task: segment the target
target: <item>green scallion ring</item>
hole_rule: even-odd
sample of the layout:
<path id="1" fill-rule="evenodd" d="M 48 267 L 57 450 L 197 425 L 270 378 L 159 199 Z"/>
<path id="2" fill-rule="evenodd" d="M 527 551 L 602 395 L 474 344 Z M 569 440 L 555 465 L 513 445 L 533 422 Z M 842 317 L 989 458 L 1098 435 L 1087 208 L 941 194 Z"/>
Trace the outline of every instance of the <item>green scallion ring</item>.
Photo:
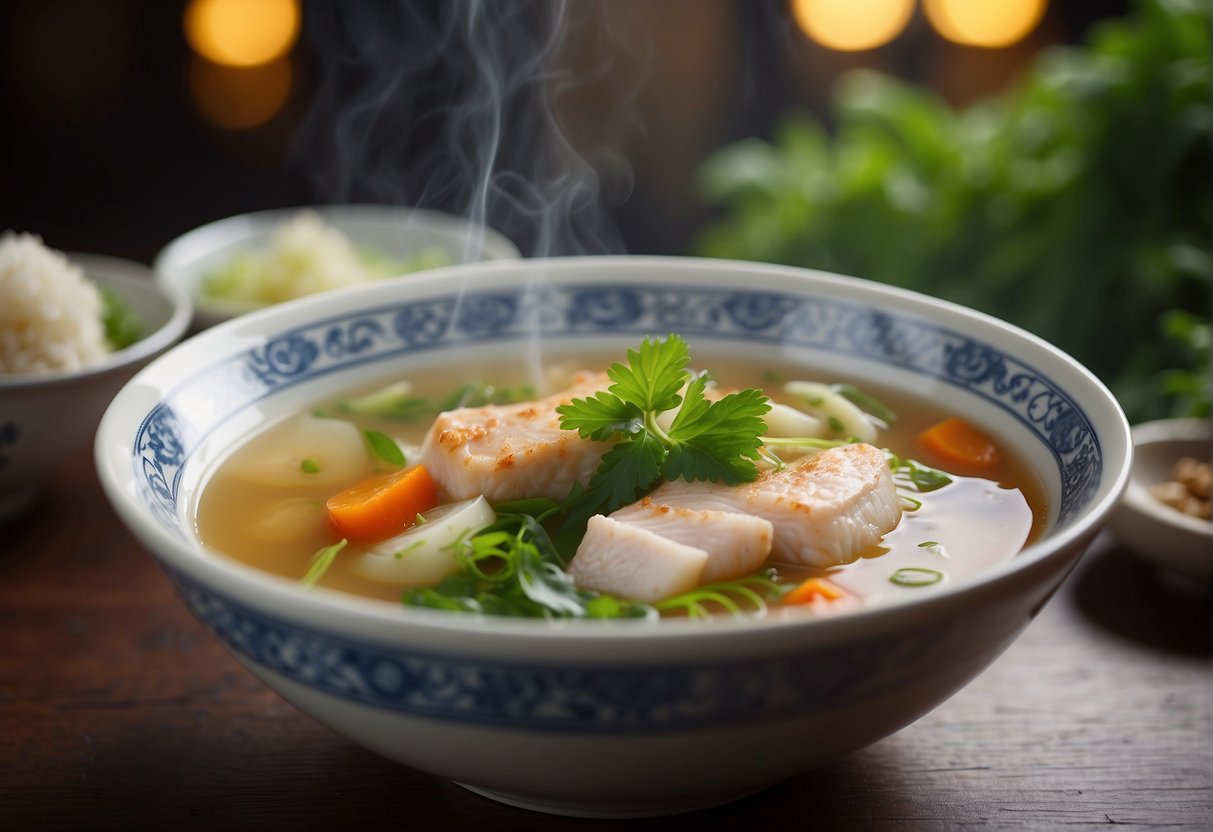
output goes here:
<path id="1" fill-rule="evenodd" d="M 889 578 L 890 582 L 900 586 L 911 587 L 919 587 L 932 585 L 939 582 L 945 577 L 941 571 L 924 568 L 908 567 L 896 570 Z"/>

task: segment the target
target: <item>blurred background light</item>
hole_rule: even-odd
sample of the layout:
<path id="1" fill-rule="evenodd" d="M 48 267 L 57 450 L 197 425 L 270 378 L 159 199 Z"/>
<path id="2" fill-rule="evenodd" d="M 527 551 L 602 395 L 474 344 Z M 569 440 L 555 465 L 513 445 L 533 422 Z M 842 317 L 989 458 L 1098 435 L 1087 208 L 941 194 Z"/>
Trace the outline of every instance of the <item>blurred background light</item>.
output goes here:
<path id="1" fill-rule="evenodd" d="M 911 19 L 914 9 L 914 0 L 791 0 L 791 12 L 798 26 L 809 38 L 826 47 L 840 51 L 864 51 L 883 46 L 901 34 Z"/>
<path id="2" fill-rule="evenodd" d="M 987 48 L 1001 48 L 1017 43 L 1033 31 L 1044 17 L 1049 0 L 924 0 L 924 11 L 931 24 L 940 35 L 957 44 Z"/>
<path id="3" fill-rule="evenodd" d="M 247 130 L 261 125 L 273 118 L 283 107 L 288 99 L 292 84 L 292 71 L 289 59 L 284 58 L 250 67 L 226 66 L 195 56 L 189 67 L 189 88 L 196 107 L 211 123 L 228 130 Z"/>
<path id="4" fill-rule="evenodd" d="M 195 52 L 214 63 L 237 67 L 248 67 L 271 63 L 288 53 L 298 37 L 300 25 L 300 11 L 298 0 L 190 0 L 184 12 L 184 29 L 188 41 Z"/>

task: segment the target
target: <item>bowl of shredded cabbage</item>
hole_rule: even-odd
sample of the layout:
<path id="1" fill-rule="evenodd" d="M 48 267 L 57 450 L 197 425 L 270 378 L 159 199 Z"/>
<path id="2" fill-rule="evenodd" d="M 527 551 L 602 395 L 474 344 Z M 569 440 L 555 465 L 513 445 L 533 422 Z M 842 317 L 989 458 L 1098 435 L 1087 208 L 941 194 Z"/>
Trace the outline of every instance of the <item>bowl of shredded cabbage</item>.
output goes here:
<path id="1" fill-rule="evenodd" d="M 130 260 L 93 254 L 65 253 L 47 247 L 36 234 L 6 232 L 0 236 L 0 521 L 18 516 L 33 503 L 47 477 L 66 456 L 89 444 L 102 412 L 118 389 L 142 366 L 184 334 L 190 317 L 189 299 L 175 287 L 157 286 L 148 267 Z"/>
<path id="2" fill-rule="evenodd" d="M 341 204 L 264 210 L 228 217 L 192 230 L 168 243 L 157 255 L 152 266 L 159 281 L 185 290 L 194 303 L 194 329 L 202 329 L 237 315 L 291 299 L 461 263 L 519 258 L 519 250 L 505 235 L 460 217 L 437 211 L 385 205 Z"/>

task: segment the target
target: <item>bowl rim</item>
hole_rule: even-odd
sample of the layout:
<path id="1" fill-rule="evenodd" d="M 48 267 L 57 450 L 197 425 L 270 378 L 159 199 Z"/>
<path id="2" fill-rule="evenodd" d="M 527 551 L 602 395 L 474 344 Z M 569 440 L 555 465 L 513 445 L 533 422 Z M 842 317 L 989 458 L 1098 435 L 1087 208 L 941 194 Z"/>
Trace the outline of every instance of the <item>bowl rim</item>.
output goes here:
<path id="1" fill-rule="evenodd" d="M 169 241 L 154 256 L 151 267 L 158 280 L 176 283 L 176 277 L 182 250 L 202 239 L 236 229 L 244 228 L 259 234 L 304 211 L 312 211 L 329 220 L 337 214 L 359 221 L 407 220 L 411 226 L 437 231 L 442 234 L 454 233 L 461 228 L 478 227 L 483 235 L 482 246 L 485 253 L 493 253 L 486 260 L 520 259 L 521 255 L 515 243 L 500 232 L 484 223 L 477 223 L 459 215 L 428 208 L 372 203 L 316 203 L 263 209 L 224 216 L 187 230 Z"/>
<path id="2" fill-rule="evenodd" d="M 158 327 L 124 348 L 111 352 L 100 362 L 71 372 L 40 373 L 35 375 L 0 376 L 0 391 L 69 384 L 101 375 L 121 367 L 136 363 L 168 348 L 185 334 L 193 314 L 193 305 L 187 293 L 177 286 L 162 285 L 155 280 L 151 269 L 141 262 L 116 256 L 81 252 L 65 252 L 70 262 L 81 267 L 89 280 L 100 285 L 115 285 L 137 292 L 145 292 L 167 299 L 172 311 L 168 318 Z"/>
<path id="3" fill-rule="evenodd" d="M 170 573 L 206 574 L 208 587 L 224 596 L 305 624 L 312 631 L 319 619 L 328 632 L 367 626 L 378 627 L 373 637 L 361 631 L 370 641 L 391 640 L 392 632 L 471 633 L 491 638 L 611 639 L 661 636 L 676 639 L 709 639 L 731 634 L 809 629 L 827 640 L 840 630 L 868 631 L 889 621 L 919 615 L 989 592 L 1042 564 L 1084 546 L 1106 520 L 1128 483 L 1132 457 L 1129 423 L 1114 396 L 1092 372 L 1063 351 L 1023 329 L 973 309 L 894 286 L 818 270 L 746 261 L 678 256 L 606 255 L 485 262 L 455 265 L 418 274 L 414 283 L 450 284 L 457 280 L 483 281 L 476 289 L 513 270 L 565 270 L 560 279 L 574 283 L 582 270 L 596 267 L 641 270 L 680 269 L 692 264 L 698 271 L 733 272 L 739 269 L 760 275 L 789 290 L 810 276 L 816 287 L 861 304 L 891 302 L 937 321 L 969 321 L 968 327 L 990 327 L 1057 362 L 1092 395 L 1081 400 L 1086 409 L 1098 406 L 1108 417 L 1107 434 L 1099 439 L 1108 450 L 1123 448 L 1123 456 L 1105 455 L 1104 493 L 1070 524 L 1029 545 L 1011 560 L 954 584 L 933 589 L 929 594 L 833 616 L 773 616 L 758 620 L 719 618 L 709 622 L 664 620 L 659 625 L 631 620 L 580 620 L 558 621 L 502 618 L 410 608 L 320 588 L 302 593 L 294 583 L 206 550 L 198 542 L 178 540 L 144 514 L 107 459 L 111 440 L 116 440 L 120 411 L 129 395 L 124 387 L 103 417 L 95 443 L 97 466 L 108 497 L 128 525 L 143 532 L 144 544 Z M 380 282 L 277 304 L 222 323 L 191 338 L 177 350 L 202 349 L 203 345 L 270 325 L 279 333 L 335 314 L 369 307 L 377 294 L 409 291 Z M 132 389 L 169 359 L 167 355 L 154 361 L 126 385 Z"/>

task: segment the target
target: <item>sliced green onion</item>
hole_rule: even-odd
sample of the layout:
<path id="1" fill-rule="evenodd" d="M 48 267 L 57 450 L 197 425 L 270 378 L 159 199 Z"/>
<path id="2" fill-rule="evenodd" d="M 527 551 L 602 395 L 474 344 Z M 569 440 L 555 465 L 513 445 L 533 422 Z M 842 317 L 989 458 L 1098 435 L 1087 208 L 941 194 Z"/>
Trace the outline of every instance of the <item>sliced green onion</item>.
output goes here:
<path id="1" fill-rule="evenodd" d="M 943 580 L 944 574 L 938 570 L 914 567 L 907 567 L 896 570 L 889 578 L 890 582 L 900 586 L 909 587 L 920 587 L 932 585 Z"/>
<path id="2" fill-rule="evenodd" d="M 312 564 L 308 571 L 302 579 L 302 583 L 306 586 L 313 586 L 327 571 L 335 560 L 337 554 L 349 543 L 344 538 L 337 543 L 319 550 L 313 558 Z"/>

